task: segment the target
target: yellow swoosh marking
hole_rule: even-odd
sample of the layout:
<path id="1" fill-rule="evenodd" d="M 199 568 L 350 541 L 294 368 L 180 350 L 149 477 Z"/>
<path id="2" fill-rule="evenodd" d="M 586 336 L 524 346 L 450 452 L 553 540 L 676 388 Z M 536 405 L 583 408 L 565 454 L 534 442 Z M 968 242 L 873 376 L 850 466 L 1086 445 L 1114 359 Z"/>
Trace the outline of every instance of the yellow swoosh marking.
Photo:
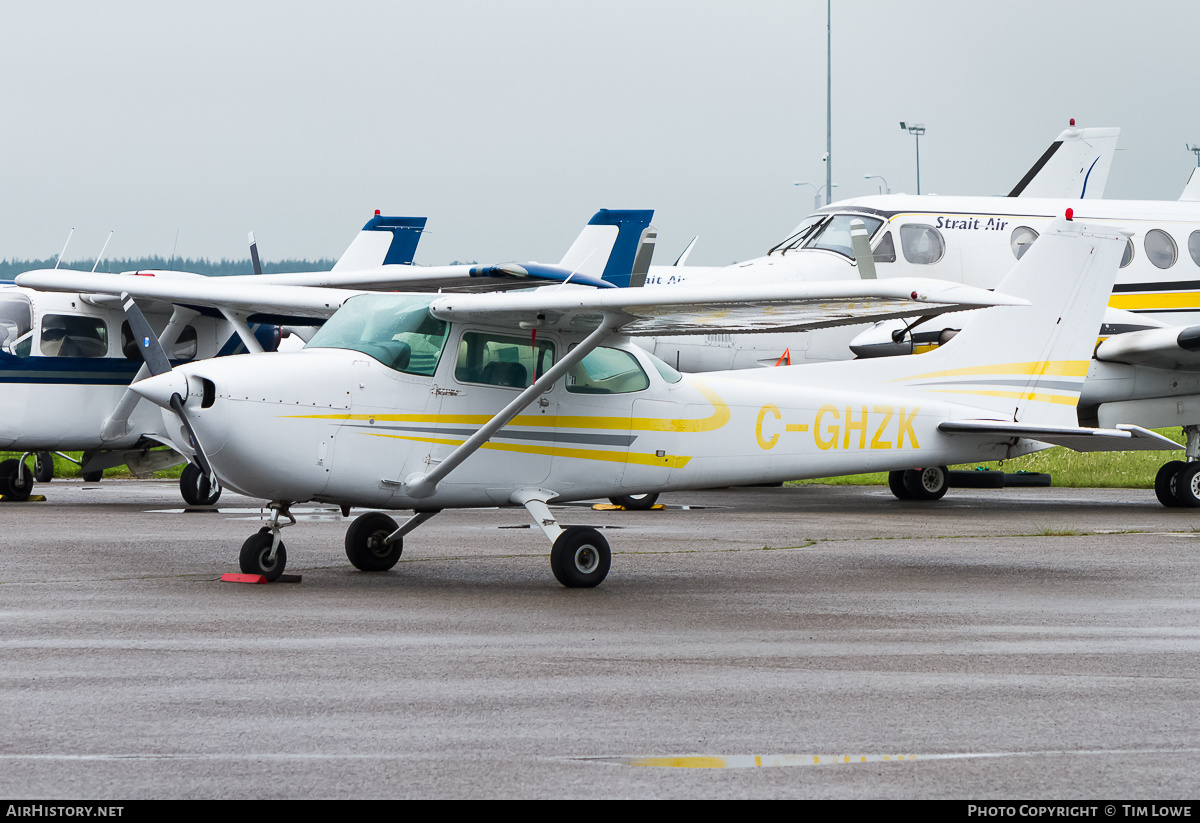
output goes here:
<path id="1" fill-rule="evenodd" d="M 1088 359 L 1078 361 L 1039 361 L 988 365 L 938 371 L 915 375 L 890 381 L 898 382 L 936 377 L 982 375 L 1036 375 L 1086 376 L 1090 365 Z"/>

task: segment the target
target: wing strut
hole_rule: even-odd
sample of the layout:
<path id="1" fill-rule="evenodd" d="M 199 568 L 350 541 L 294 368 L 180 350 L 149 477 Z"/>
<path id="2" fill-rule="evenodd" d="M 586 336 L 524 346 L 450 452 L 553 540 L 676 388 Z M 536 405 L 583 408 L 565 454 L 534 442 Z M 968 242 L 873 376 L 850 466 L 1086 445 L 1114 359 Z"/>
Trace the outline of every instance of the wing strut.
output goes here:
<path id="1" fill-rule="evenodd" d="M 411 474 L 403 483 L 404 493 L 415 498 L 424 498 L 433 494 L 438 483 L 485 443 L 514 417 L 535 401 L 537 397 L 549 390 L 558 379 L 611 336 L 623 322 L 620 317 L 606 313 L 602 322 L 587 338 L 570 351 L 465 441 L 451 452 L 437 467 L 428 472 Z"/>

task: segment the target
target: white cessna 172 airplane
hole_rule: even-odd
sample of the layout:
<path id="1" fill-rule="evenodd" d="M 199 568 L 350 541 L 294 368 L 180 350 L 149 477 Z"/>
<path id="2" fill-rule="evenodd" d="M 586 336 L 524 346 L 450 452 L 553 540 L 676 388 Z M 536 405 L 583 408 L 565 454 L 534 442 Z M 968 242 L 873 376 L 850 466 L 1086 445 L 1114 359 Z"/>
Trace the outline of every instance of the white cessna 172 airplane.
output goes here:
<path id="1" fill-rule="evenodd" d="M 137 473 L 147 473 L 185 461 L 191 450 L 177 451 L 162 430 L 159 411 L 128 390 L 130 381 L 148 375 L 116 297 L 92 290 L 107 274 L 50 270 L 24 273 L 15 284 L 0 285 L 0 449 L 26 452 L 20 459 L 0 461 L 0 493 L 11 499 L 27 499 L 34 481 L 25 461 L 31 454 L 45 450 L 84 450 L 82 470 L 87 473 L 126 463 Z M 648 229 L 651 211 L 602 211 L 593 217 L 560 264 L 417 267 L 410 265 L 426 218 L 376 216 L 368 222 L 330 272 L 248 275 L 212 279 L 182 272 L 138 271 L 138 280 L 181 288 L 190 282 L 203 290 L 258 289 L 267 293 L 280 284 L 321 284 L 417 290 L 487 290 L 526 287 L 533 283 L 570 282 L 610 288 L 603 276 L 620 281 L 615 269 L 637 270 L 637 249 L 653 239 Z M 259 305 L 225 306 L 146 301 L 152 330 L 175 363 L 245 351 L 275 350 L 281 325 L 322 321 L 272 315 L 269 298 Z M 221 492 L 193 462 L 185 469 L 179 485 L 185 500 L 194 505 L 212 504 Z M 25 285 L 43 275 L 72 278 L 76 285 L 68 294 L 39 292 Z M 257 272 L 257 252 L 251 246 Z"/>
<path id="2" fill-rule="evenodd" d="M 380 511 L 362 515 L 346 531 L 346 553 L 362 571 L 389 570 L 400 558 L 404 536 L 444 508 L 523 505 L 552 542 L 551 569 L 565 587 L 595 587 L 609 572 L 609 545 L 595 528 L 559 526 L 547 503 L 615 495 L 629 489 L 671 490 L 924 466 L 905 475 L 912 496 L 939 496 L 946 489 L 941 464 L 1018 455 L 1056 443 L 1082 450 L 1174 448 L 1173 442 L 1137 427 L 1080 428 L 1073 410 L 1126 236 L 1059 218 L 994 293 L 950 283 L 903 279 L 752 287 L 586 290 L 539 289 L 520 293 L 448 295 L 386 294 L 278 287 L 273 298 L 280 314 L 336 312 L 301 352 L 170 365 L 148 329 L 138 340 L 155 376 L 134 384 L 133 390 L 164 408 L 164 424 L 200 445 L 196 456 L 229 488 L 271 501 L 271 523 L 245 541 L 240 556 L 242 571 L 276 579 L 287 561 L 280 534 L 292 503 L 310 500 L 415 512 L 402 526 Z M 931 354 L 812 366 L 685 376 L 630 341 L 639 335 L 819 328 L 877 317 L 916 316 L 990 304 L 951 342 Z M 174 286 L 116 274 L 100 288 L 121 293 L 132 324 L 144 328 L 134 298 L 232 306 L 265 299 L 250 289 L 200 295 L 195 284 L 184 284 L 173 299 L 166 294 Z M 36 279 L 40 288 L 76 289 L 74 277 L 47 273 Z M 996 336 L 1017 323 L 1025 332 L 1001 353 Z"/>

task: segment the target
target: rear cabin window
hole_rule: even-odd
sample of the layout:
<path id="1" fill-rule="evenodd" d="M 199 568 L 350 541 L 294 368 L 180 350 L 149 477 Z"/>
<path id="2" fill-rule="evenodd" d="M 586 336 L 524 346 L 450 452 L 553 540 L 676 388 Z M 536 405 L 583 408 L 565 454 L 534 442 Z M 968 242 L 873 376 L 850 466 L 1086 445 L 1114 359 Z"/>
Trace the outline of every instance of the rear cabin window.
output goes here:
<path id="1" fill-rule="evenodd" d="M 93 317 L 69 315 L 49 315 L 43 315 L 40 337 L 40 352 L 45 356 L 94 358 L 107 356 L 108 351 L 108 334 L 106 325 L 102 319 Z"/>
<path id="2" fill-rule="evenodd" d="M 196 357 L 198 350 L 198 336 L 195 327 L 187 325 L 182 330 L 167 356 L 172 360 L 186 362 L 192 361 Z M 121 328 L 121 344 L 122 354 L 129 360 L 138 361 L 143 359 L 138 342 L 133 338 L 133 334 L 128 321 L 123 321 Z"/>
<path id="3" fill-rule="evenodd" d="M 1131 238 L 1127 240 L 1126 245 L 1119 267 L 1124 268 L 1128 266 L 1132 261 L 1134 257 L 1134 245 Z"/>
<path id="4" fill-rule="evenodd" d="M 1200 266 L 1200 230 L 1191 232 L 1188 239 L 1188 249 L 1190 257 L 1197 266 Z"/>
<path id="5" fill-rule="evenodd" d="M 945 251 L 945 245 L 944 240 L 940 232 L 932 226 L 921 224 L 906 224 L 901 226 L 899 230 L 901 247 L 906 261 L 913 264 L 927 265 L 936 263 L 942 259 Z"/>
<path id="6" fill-rule="evenodd" d="M 455 380 L 466 383 L 474 383 L 514 388 L 525 388 L 531 385 L 535 377 L 543 374 L 553 365 L 555 354 L 554 344 L 548 341 L 538 342 L 536 359 L 530 339 L 497 335 L 479 332 L 465 332 L 460 343 L 455 370 Z"/>
<path id="7" fill-rule="evenodd" d="M 577 364 L 568 371 L 566 379 L 567 392 L 593 394 L 619 394 L 640 391 L 649 387 L 649 379 L 634 356 L 626 351 L 612 348 L 599 347 L 588 354 Z"/>
<path id="8" fill-rule="evenodd" d="M 0 297 L 0 349 L 9 354 L 24 357 L 30 355 L 32 339 L 32 310 L 28 299 L 21 295 L 14 294 Z"/>

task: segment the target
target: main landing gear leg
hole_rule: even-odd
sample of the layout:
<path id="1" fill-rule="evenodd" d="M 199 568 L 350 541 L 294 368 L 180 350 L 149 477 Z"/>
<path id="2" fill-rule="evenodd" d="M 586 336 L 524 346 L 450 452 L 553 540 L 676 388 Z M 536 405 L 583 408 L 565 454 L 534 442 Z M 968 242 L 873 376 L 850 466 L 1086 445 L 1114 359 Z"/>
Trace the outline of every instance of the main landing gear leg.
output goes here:
<path id="1" fill-rule="evenodd" d="M 1200 426 L 1189 425 L 1182 428 L 1186 438 L 1186 461 L 1170 461 L 1162 466 L 1156 476 L 1155 483 L 1156 498 L 1166 507 L 1200 507 Z"/>
<path id="2" fill-rule="evenodd" d="M 552 543 L 551 556 L 551 568 L 557 580 L 564 586 L 570 588 L 590 588 L 599 585 L 607 576 L 611 562 L 611 552 L 607 541 L 599 531 L 591 527 L 581 526 L 560 527 L 556 519 L 550 511 L 546 501 L 554 497 L 555 493 L 544 490 L 523 490 L 514 494 L 512 499 L 525 507 Z"/>
<path id="3" fill-rule="evenodd" d="M 240 554 L 240 565 L 242 573 L 263 575 L 268 581 L 275 581 L 281 576 L 286 565 L 286 549 L 280 538 L 280 529 L 296 524 L 296 518 L 290 514 L 290 503 L 282 502 L 272 502 L 269 506 L 272 512 L 270 523 L 262 528 L 243 543 Z M 280 523 L 280 516 L 288 518 L 289 523 Z"/>

